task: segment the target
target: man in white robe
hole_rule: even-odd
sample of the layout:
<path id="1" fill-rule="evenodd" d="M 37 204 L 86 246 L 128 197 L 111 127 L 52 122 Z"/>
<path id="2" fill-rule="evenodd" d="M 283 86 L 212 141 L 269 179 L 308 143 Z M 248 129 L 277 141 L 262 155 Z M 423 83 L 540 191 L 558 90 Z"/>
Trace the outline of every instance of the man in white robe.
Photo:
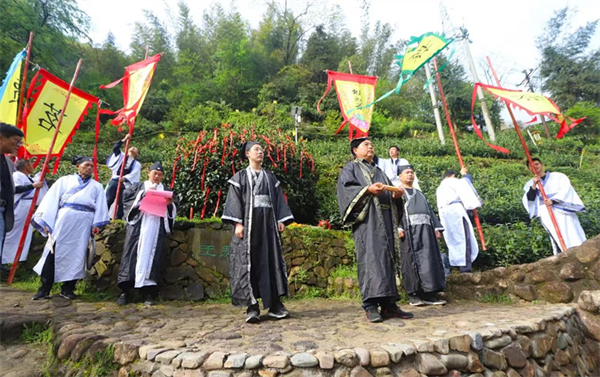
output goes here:
<path id="1" fill-rule="evenodd" d="M 48 239 L 41 258 L 33 270 L 40 275 L 42 285 L 32 299 L 35 300 L 48 298 L 54 282 L 63 282 L 60 295 L 68 300 L 77 298 L 74 292 L 76 281 L 85 277 L 87 251 L 90 238 L 99 232 L 101 228 L 109 223 L 108 211 L 103 186 L 92 178 L 94 166 L 92 158 L 75 156 L 73 162 L 79 170 L 77 174 L 65 176 L 57 180 L 48 191 L 33 217 L 32 225 Z"/>
<path id="2" fill-rule="evenodd" d="M 39 174 L 32 178 L 31 177 L 34 171 L 33 166 L 29 160 L 25 159 L 21 159 L 16 162 L 15 166 L 16 170 L 13 174 L 13 179 L 15 183 L 14 210 L 14 226 L 12 230 L 6 234 L 2 257 L 2 264 L 6 264 L 13 263 L 16 255 L 25 224 L 26 219 L 29 212 L 35 189 L 40 188 L 37 203 L 39 205 L 48 189 L 46 182 L 39 182 Z M 19 261 L 26 261 L 28 256 L 33 231 L 33 227 L 30 225 Z"/>
<path id="3" fill-rule="evenodd" d="M 464 167 L 460 169 L 463 178 L 456 178 L 456 173 L 450 170 L 445 173 L 442 181 L 436 192 L 436 196 L 440 219 L 443 226 L 446 231 L 443 234 L 446 244 L 449 250 L 449 261 L 451 266 L 458 266 L 461 272 L 470 272 L 472 263 L 477 258 L 478 252 L 478 247 L 471 221 L 466 210 L 472 210 L 482 206 L 483 202 L 479 197 L 472 183 L 472 177 L 468 172 L 468 168 Z"/>
<path id="4" fill-rule="evenodd" d="M 108 158 L 106 164 L 112 172 L 112 176 L 106 188 L 106 192 L 107 204 L 109 208 L 109 214 L 112 216 L 114 209 L 113 205 L 118 205 L 114 203 L 116 197 L 117 189 L 120 185 L 119 192 L 119 200 L 117 214 L 117 219 L 123 218 L 123 194 L 124 190 L 131 186 L 140 182 L 141 165 L 136 159 L 139 154 L 139 150 L 133 146 L 128 149 L 127 157 L 121 150 L 121 145 L 131 138 L 131 134 L 127 134 L 124 139 L 120 140 L 114 145 L 112 153 Z M 121 166 L 125 164 L 122 177 L 120 178 Z"/>
<path id="5" fill-rule="evenodd" d="M 399 177 L 399 172 L 398 170 L 399 166 L 405 166 L 411 164 L 405 159 L 399 157 L 400 150 L 398 146 L 393 146 L 389 148 L 389 159 L 376 159 L 377 166 L 385 173 L 395 187 L 401 187 L 401 183 Z M 413 187 L 416 189 L 421 190 L 418 179 L 415 174 L 414 178 Z"/>
<path id="6" fill-rule="evenodd" d="M 524 187 L 525 194 L 521 200 L 531 219 L 539 217 L 550 237 L 554 255 L 564 251 L 560 244 L 556 230 L 551 220 L 547 205 L 550 205 L 567 249 L 580 245 L 587 239 L 576 213 L 586 211 L 583 203 L 571 184 L 569 179 L 564 173 L 544 171 L 544 166 L 539 158 L 533 158 L 533 164 L 534 178 L 528 181 Z M 548 198 L 544 201 L 538 188 L 541 183 Z"/>
<path id="7" fill-rule="evenodd" d="M 117 283 L 122 292 L 117 302 L 120 306 L 128 303 L 130 291 L 134 288 L 140 288 L 146 305 L 153 305 L 158 295 L 158 284 L 162 257 L 164 236 L 171 233 L 176 212 L 176 206 L 172 198 L 167 198 L 164 215 L 159 216 L 140 210 L 141 203 L 147 192 L 152 190 L 161 191 L 168 191 L 161 182 L 164 176 L 164 170 L 161 162 L 155 162 L 149 169 L 147 181 L 138 183 L 130 187 L 123 192 L 125 215 L 124 219 L 127 223 L 125 245 L 120 264 Z"/>

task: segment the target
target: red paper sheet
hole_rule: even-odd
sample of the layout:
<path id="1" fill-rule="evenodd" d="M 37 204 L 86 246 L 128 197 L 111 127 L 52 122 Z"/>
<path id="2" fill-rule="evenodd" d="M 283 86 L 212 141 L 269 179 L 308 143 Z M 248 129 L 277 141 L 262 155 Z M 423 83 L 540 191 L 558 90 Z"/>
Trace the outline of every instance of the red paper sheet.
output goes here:
<path id="1" fill-rule="evenodd" d="M 167 204 L 167 199 L 172 198 L 173 192 L 171 191 L 167 191 L 147 190 L 146 194 L 142 200 L 140 206 L 140 211 L 157 216 L 164 217 L 166 212 Z"/>

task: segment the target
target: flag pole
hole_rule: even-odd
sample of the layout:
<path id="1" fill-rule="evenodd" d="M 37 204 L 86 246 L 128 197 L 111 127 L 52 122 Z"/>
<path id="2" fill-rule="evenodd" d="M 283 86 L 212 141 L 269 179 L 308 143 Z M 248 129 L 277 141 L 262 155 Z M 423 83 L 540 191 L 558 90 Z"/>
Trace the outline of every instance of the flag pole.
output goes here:
<path id="1" fill-rule="evenodd" d="M 28 71 L 29 62 L 31 53 L 32 43 L 33 37 L 33 33 L 31 30 L 29 37 L 29 39 L 27 47 L 27 51 L 22 77 L 20 84 L 20 92 L 17 110 L 16 126 L 20 125 L 22 112 L 24 105 L 24 99 L 25 89 Z"/>
<path id="2" fill-rule="evenodd" d="M 527 158 L 529 170 L 535 175 L 537 175 L 533 169 L 533 161 L 525 140 L 522 134 L 519 126 L 515 118 L 511 108 L 507 102 L 503 101 L 505 104 L 514 126 L 515 132 L 516 130 L 518 136 Z M 567 250 L 562 234 L 559 228 L 551 205 L 546 204 L 547 209 L 550 216 L 551 221 L 554 227 L 561 247 L 563 251 Z M 501 87 L 501 83 L 493 67 L 489 56 L 485 56 L 489 65 L 498 87 Z M 544 201 L 548 199 L 542 184 L 538 183 L 537 187 L 539 188 L 542 197 Z"/>
<path id="3" fill-rule="evenodd" d="M 448 124 L 454 145 L 455 151 L 457 155 L 461 169 L 465 166 L 460 150 L 454 128 L 450 116 L 442 86 L 439 72 L 438 71 L 437 60 L 434 56 L 433 60 L 434 68 L 436 72 L 436 78 L 441 97 L 446 119 Z M 487 250 L 486 244 L 477 210 L 475 209 L 472 210 L 474 219 L 480 240 L 481 244 L 483 250 Z"/>
<path id="4" fill-rule="evenodd" d="M 125 148 L 125 155 L 123 161 L 121 165 L 115 198 L 114 205 L 114 209 L 112 217 L 112 220 L 116 220 L 119 206 L 119 200 L 121 191 L 121 187 L 122 183 L 121 180 L 123 176 L 124 172 L 125 164 L 126 160 L 129 156 L 128 154 L 130 141 L 132 136 L 135 119 L 134 117 L 130 126 L 129 125 L 129 130 L 128 134 L 130 137 L 126 139 Z M 149 45 L 146 46 L 145 56 L 144 60 L 148 59 L 149 49 Z"/>
<path id="5" fill-rule="evenodd" d="M 82 62 L 83 60 L 79 59 L 72 79 L 61 111 L 59 115 L 54 134 L 51 140 L 40 175 L 39 182 L 44 182 L 46 172 L 47 172 L 49 163 L 60 128 L 75 82 L 79 73 Z M 8 277 L 7 284 L 10 285 L 14 278 L 24 246 L 37 201 L 39 196 L 40 188 L 36 188 L 25 223 L 23 232 L 22 232 L 17 251 Z"/>

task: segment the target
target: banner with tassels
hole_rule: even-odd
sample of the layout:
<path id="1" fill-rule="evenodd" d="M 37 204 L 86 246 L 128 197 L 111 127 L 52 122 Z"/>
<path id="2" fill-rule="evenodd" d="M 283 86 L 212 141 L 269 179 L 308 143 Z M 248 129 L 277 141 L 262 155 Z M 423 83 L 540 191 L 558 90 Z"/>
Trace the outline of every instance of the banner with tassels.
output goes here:
<path id="1" fill-rule="evenodd" d="M 561 127 L 556 137 L 558 139 L 562 138 L 569 131 L 586 118 L 575 119 L 569 118 L 572 123 L 568 123 L 565 117 L 561 112 L 559 108 L 551 99 L 539 94 L 517 90 L 506 89 L 498 87 L 477 83 L 474 87 L 472 99 L 471 119 L 475 130 L 479 132 L 479 128 L 476 123 L 473 114 L 474 106 L 477 99 L 477 90 L 479 87 L 493 95 L 495 99 L 500 98 L 509 104 L 514 108 L 523 110 L 531 116 L 539 115 L 543 115 L 547 116 L 554 121 L 560 124 Z"/>
<path id="2" fill-rule="evenodd" d="M 331 88 L 332 83 L 334 83 L 343 119 L 342 123 L 335 134 L 339 133 L 347 123 L 349 126 L 349 140 L 358 137 L 368 136 L 373 110 L 373 106 L 364 106 L 371 103 L 374 99 L 377 77 L 373 76 L 364 76 L 338 72 L 327 70 L 328 78 L 327 88 L 324 94 L 317 104 L 317 111 L 321 114 L 320 104 Z M 348 113 L 353 109 L 352 114 Z"/>
<path id="3" fill-rule="evenodd" d="M 28 158 L 35 157 L 41 158 L 47 155 L 52 140 L 59 116 L 70 85 L 42 68 L 32 79 L 27 95 L 27 100 L 20 126 L 25 135 L 22 148 L 20 153 L 22 157 Z M 56 141 L 52 149 L 51 156 L 55 158 L 53 175 L 57 171 L 61 157 L 67 144 L 70 143 L 77 129 L 94 104 L 99 108 L 100 100 L 93 96 L 77 88 L 73 88 Z"/>

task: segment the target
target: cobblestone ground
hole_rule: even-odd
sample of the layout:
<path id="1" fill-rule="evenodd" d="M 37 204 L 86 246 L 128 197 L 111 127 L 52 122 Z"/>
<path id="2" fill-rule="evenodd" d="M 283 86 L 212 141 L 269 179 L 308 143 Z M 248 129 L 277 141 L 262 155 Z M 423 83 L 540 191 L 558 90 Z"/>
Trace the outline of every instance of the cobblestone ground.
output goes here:
<path id="1" fill-rule="evenodd" d="M 81 333 L 95 333 L 115 342 L 137 340 L 145 344 L 160 344 L 171 347 L 195 347 L 210 351 L 245 352 L 251 354 L 267 354 L 279 351 L 294 353 L 312 349 L 330 351 L 342 348 L 364 347 L 369 348 L 393 342 L 429 340 L 474 331 L 484 334 L 508 327 L 542 320 L 555 310 L 564 309 L 566 305 L 502 305 L 467 302 L 434 307 L 404 308 L 416 314 L 414 319 L 405 321 L 393 319 L 380 324 L 368 324 L 359 302 L 319 299 L 287 302 L 287 307 L 292 313 L 291 318 L 278 321 L 270 320 L 263 314 L 261 323 L 254 325 L 244 323 L 245 310 L 226 304 L 162 303 L 153 307 L 133 303 L 121 308 L 113 302 L 94 302 L 70 301 L 54 295 L 50 300 L 30 301 L 31 294 L 4 286 L 0 290 L 0 319 L 4 346 L 0 346 L 0 361 L 4 375 L 23 367 L 22 359 L 40 360 L 40 348 L 10 345 L 10 339 L 16 339 L 23 323 L 37 322 L 41 323 L 51 319 L 55 323 L 68 323 L 71 329 L 80 329 Z"/>

